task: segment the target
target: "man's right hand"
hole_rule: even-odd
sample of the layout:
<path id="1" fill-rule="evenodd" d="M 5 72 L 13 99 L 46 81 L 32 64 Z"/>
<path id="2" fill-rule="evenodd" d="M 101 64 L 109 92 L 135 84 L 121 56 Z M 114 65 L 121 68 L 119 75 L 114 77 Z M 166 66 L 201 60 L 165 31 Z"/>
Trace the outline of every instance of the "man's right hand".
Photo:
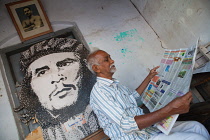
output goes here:
<path id="1" fill-rule="evenodd" d="M 183 96 L 177 98 L 172 101 L 167 105 L 165 107 L 169 114 L 173 115 L 174 114 L 181 114 L 189 112 L 190 107 L 190 103 L 192 100 L 192 94 L 193 93 L 189 92 L 187 93 Z"/>
<path id="2" fill-rule="evenodd" d="M 134 118 L 140 130 L 141 129 L 142 129 L 150 126 L 164 119 L 169 116 L 176 114 L 181 114 L 186 113 L 188 112 L 190 107 L 190 103 L 192 100 L 192 94 L 193 93 L 189 92 L 184 95 L 185 96 L 179 97 L 177 98 L 172 101 L 164 107 L 160 109 L 150 113 L 143 115 L 135 116 Z"/>

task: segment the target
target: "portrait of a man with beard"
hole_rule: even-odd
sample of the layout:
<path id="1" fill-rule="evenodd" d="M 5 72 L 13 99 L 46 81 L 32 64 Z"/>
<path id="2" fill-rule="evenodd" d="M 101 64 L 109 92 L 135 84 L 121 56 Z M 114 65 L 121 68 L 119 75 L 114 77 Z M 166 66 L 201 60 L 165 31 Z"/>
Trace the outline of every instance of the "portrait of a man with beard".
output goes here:
<path id="1" fill-rule="evenodd" d="M 95 82 L 96 78 L 88 69 L 86 65 L 86 58 L 89 52 L 84 46 L 75 39 L 59 38 L 53 38 L 48 40 L 43 41 L 32 46 L 27 50 L 21 53 L 20 61 L 21 69 L 25 73 L 24 79 L 21 85 L 22 87 L 19 93 L 20 106 L 14 110 L 17 112 L 23 109 L 26 111 L 21 117 L 22 122 L 26 123 L 33 119 L 37 120 L 40 125 L 44 139 L 57 140 L 62 140 L 66 139 L 77 140 L 81 139 L 93 133 L 99 129 L 98 121 L 95 115 L 89 105 L 89 100 L 90 92 Z"/>

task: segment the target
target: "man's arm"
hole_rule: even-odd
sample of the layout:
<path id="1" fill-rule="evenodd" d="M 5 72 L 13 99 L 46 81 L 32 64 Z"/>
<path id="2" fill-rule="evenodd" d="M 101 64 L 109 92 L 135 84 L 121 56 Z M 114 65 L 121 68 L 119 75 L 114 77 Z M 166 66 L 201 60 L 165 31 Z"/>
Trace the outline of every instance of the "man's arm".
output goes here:
<path id="1" fill-rule="evenodd" d="M 34 24 L 30 24 L 30 21 L 28 20 L 24 20 L 22 23 L 23 28 L 25 32 L 32 30 L 35 25 Z"/>
<path id="2" fill-rule="evenodd" d="M 141 129 L 142 129 L 150 126 L 164 119 L 169 116 L 176 114 L 181 114 L 186 113 L 188 112 L 190 107 L 190 103 L 192 99 L 192 94 L 193 93 L 189 92 L 188 93 L 181 97 L 179 97 L 170 102 L 169 104 L 162 108 L 158 110 L 151 113 L 145 114 L 146 115 L 135 116 L 134 118 L 140 130 Z"/>
<path id="3" fill-rule="evenodd" d="M 150 69 L 150 73 L 148 75 L 136 90 L 140 95 L 143 93 L 150 81 L 157 73 L 158 75 L 158 72 L 156 70 L 161 66 L 158 66 L 156 67 L 151 70 Z"/>

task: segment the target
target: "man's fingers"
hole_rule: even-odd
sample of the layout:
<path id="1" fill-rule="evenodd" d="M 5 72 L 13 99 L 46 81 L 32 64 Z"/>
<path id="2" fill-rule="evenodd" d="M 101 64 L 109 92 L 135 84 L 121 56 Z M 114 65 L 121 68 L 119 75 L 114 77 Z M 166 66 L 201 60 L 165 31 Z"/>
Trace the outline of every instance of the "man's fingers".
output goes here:
<path id="1" fill-rule="evenodd" d="M 155 70 L 154 71 L 158 69 L 160 66 L 157 66 L 155 67 L 151 70 Z"/>
<path id="2" fill-rule="evenodd" d="M 191 102 L 193 98 L 192 96 L 190 99 L 189 97 L 189 102 Z"/>
<path id="3" fill-rule="evenodd" d="M 189 100 L 188 101 L 190 100 L 191 102 L 192 98 L 192 94 L 193 93 L 189 92 L 183 96 L 184 101 L 185 100 Z"/>
<path id="4" fill-rule="evenodd" d="M 188 103 L 190 103 L 192 101 L 193 97 L 189 97 L 191 98 L 187 98 L 185 101 Z"/>
<path id="5" fill-rule="evenodd" d="M 188 92 L 183 96 L 187 98 L 187 97 L 191 97 L 192 95 L 192 93 L 191 92 Z"/>

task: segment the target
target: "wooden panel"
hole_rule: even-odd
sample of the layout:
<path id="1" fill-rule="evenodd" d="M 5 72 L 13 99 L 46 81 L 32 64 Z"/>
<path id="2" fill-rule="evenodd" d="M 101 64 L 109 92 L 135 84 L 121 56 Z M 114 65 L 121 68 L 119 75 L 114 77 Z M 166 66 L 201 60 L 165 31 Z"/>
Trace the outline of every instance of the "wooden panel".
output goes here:
<path id="1" fill-rule="evenodd" d="M 210 81 L 210 72 L 205 72 L 207 73 L 202 73 L 194 74 L 191 82 L 191 87 L 194 87 L 202 84 L 206 82 Z"/>
<path id="2" fill-rule="evenodd" d="M 103 131 L 103 129 L 99 129 L 99 130 L 92 134 L 88 136 L 81 140 L 110 140 L 110 139 Z"/>

